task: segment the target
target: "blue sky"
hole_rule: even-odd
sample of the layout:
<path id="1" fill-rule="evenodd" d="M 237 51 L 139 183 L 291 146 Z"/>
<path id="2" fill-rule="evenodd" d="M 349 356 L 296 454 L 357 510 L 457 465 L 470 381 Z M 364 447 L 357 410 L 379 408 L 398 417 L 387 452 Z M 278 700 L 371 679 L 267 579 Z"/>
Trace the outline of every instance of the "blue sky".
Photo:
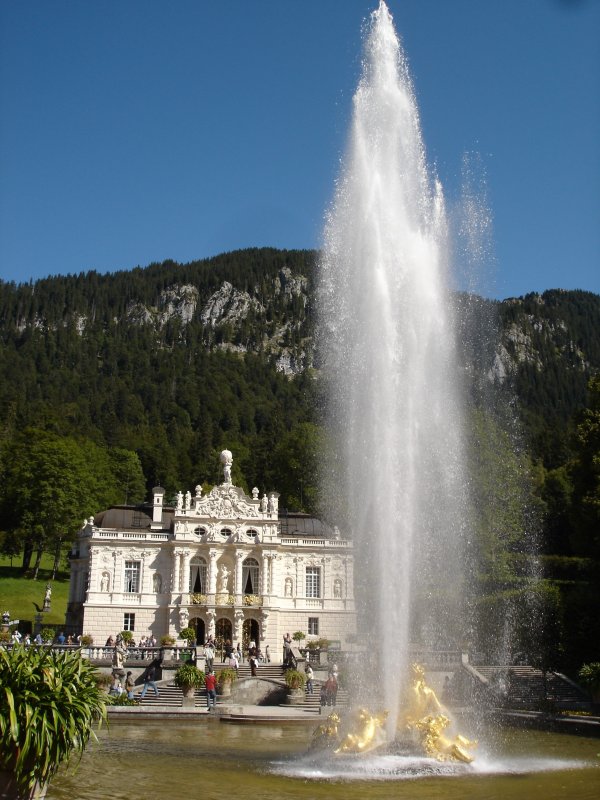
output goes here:
<path id="1" fill-rule="evenodd" d="M 170 258 L 184 262 L 247 246 L 317 247 L 346 139 L 352 97 L 360 72 L 362 26 L 377 0 L 362 0 L 101 0 L 0 1 L 0 278 L 19 282 L 55 274 L 126 269 Z M 491 296 L 506 297 L 552 288 L 580 288 L 600 292 L 600 0 L 388 0 L 411 66 L 428 156 L 440 176 L 450 205 L 459 199 L 463 154 L 478 153 L 494 224 L 495 279 L 480 287 Z"/>

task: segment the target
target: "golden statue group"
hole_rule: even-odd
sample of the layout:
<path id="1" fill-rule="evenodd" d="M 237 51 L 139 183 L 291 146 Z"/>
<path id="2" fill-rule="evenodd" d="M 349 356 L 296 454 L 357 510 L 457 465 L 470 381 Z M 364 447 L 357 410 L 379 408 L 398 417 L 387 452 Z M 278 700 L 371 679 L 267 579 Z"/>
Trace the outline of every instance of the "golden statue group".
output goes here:
<path id="1" fill-rule="evenodd" d="M 405 731 L 417 739 L 422 752 L 427 756 L 440 761 L 457 761 L 468 763 L 473 762 L 473 756 L 468 752 L 478 744 L 459 734 L 451 738 L 443 732 L 451 725 L 449 716 L 433 690 L 426 684 L 424 670 L 421 666 L 414 664 L 413 669 L 414 677 L 406 707 L 400 710 L 397 716 L 397 731 Z M 317 728 L 314 733 L 316 746 L 332 749 L 335 754 L 350 753 L 365 753 L 381 747 L 387 743 L 385 727 L 389 711 L 374 713 L 365 708 L 360 708 L 349 719 L 346 731 L 339 733 L 342 726 L 341 717 L 335 712 L 329 715 L 326 721 Z"/>

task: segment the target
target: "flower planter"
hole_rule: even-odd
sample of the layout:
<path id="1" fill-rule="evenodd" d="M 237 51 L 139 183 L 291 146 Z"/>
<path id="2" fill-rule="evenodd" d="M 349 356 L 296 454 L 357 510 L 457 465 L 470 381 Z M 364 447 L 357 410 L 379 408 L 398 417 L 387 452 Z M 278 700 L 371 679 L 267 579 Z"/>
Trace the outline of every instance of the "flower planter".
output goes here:
<path id="1" fill-rule="evenodd" d="M 305 699 L 305 693 L 304 688 L 297 688 L 289 690 L 286 699 L 286 703 L 290 705 L 299 705 L 304 703 Z"/>

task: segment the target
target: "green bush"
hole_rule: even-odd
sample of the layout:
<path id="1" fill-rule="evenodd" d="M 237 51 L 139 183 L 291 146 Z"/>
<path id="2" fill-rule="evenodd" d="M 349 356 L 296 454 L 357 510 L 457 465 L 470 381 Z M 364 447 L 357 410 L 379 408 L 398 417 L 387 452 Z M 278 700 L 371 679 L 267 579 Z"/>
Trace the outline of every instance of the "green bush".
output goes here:
<path id="1" fill-rule="evenodd" d="M 175 674 L 174 679 L 175 685 L 181 688 L 186 687 L 193 687 L 198 688 L 204 686 L 205 680 L 205 674 L 202 670 L 190 663 L 186 663 L 178 668 Z"/>
<path id="2" fill-rule="evenodd" d="M 121 638 L 125 644 L 129 644 L 133 639 L 133 635 L 132 631 L 128 630 L 125 630 L 120 633 Z"/>
<path id="3" fill-rule="evenodd" d="M 160 641 L 162 646 L 171 646 L 175 644 L 175 640 L 173 636 L 169 635 L 165 635 L 163 636 L 162 636 Z"/>
<path id="4" fill-rule="evenodd" d="M 237 673 L 235 669 L 231 668 L 222 668 L 216 675 L 216 680 L 219 687 L 223 686 L 224 683 L 228 682 L 234 682 L 237 678 Z"/>
<path id="5" fill-rule="evenodd" d="M 190 627 L 185 627 L 180 633 L 178 637 L 184 640 L 188 641 L 188 643 L 196 640 L 196 631 Z"/>
<path id="6" fill-rule="evenodd" d="M 600 692 L 600 662 L 591 662 L 593 663 L 584 664 L 579 671 L 578 676 L 580 683 L 593 694 Z"/>
<path id="7" fill-rule="evenodd" d="M 285 676 L 285 681 L 288 688 L 293 690 L 296 689 L 304 689 L 306 682 L 306 677 L 305 673 L 295 670 L 291 669 L 286 671 Z"/>
<path id="8" fill-rule="evenodd" d="M 18 646 L 9 650 L 0 650 L 0 768 L 13 775 L 14 785 L 24 794 L 37 784 L 46 785 L 61 765 L 75 753 L 81 754 L 93 733 L 92 726 L 106 718 L 105 697 L 97 683 L 97 674 L 89 662 L 82 659 L 80 652 L 58 652 L 48 648 L 22 647 Z"/>

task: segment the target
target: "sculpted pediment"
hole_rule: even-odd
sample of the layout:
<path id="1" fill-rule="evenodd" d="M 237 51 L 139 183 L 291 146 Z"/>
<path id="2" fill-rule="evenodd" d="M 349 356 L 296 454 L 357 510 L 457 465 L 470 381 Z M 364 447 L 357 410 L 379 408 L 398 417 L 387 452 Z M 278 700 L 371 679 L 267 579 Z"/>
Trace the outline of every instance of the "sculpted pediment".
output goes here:
<path id="1" fill-rule="evenodd" d="M 259 518 L 259 505 L 246 496 L 241 488 L 226 484 L 213 487 L 209 494 L 196 500 L 195 511 L 197 516 L 215 517 L 223 519 L 246 518 Z"/>

